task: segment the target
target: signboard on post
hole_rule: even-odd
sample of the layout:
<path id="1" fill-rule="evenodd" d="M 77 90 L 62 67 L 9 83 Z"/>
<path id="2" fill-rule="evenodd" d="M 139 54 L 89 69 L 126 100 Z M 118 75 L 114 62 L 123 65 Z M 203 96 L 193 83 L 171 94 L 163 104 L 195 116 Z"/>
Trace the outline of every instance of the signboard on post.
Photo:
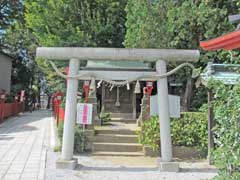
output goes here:
<path id="1" fill-rule="evenodd" d="M 92 114 L 93 108 L 92 104 L 80 103 L 78 103 L 77 106 L 77 122 L 75 123 L 80 124 L 87 125 L 92 124 Z"/>
<path id="2" fill-rule="evenodd" d="M 180 118 L 180 97 L 178 96 L 172 95 L 168 95 L 169 101 L 170 118 L 171 117 L 176 118 Z M 150 105 L 150 114 L 151 116 L 156 115 L 160 114 L 159 113 L 158 110 L 158 106 L 157 95 L 153 96 L 151 96 Z"/>

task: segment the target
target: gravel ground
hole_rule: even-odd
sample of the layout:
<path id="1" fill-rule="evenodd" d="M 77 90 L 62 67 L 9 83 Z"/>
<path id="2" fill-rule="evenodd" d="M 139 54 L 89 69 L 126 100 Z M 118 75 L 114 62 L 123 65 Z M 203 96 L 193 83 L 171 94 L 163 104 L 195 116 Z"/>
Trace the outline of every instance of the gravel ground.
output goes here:
<path id="1" fill-rule="evenodd" d="M 188 162 L 180 163 L 181 172 L 177 173 L 173 173 L 159 172 L 157 168 L 148 166 L 145 167 L 127 166 L 114 163 L 108 160 L 97 159 L 95 157 L 84 155 L 76 157 L 81 165 L 79 165 L 75 170 L 71 170 L 55 169 L 55 161 L 59 155 L 58 153 L 55 153 L 49 150 L 47 154 L 46 174 L 46 180 L 81 180 L 141 180 L 191 180 L 210 179 L 217 175 L 216 169 L 212 169 L 203 162 Z"/>

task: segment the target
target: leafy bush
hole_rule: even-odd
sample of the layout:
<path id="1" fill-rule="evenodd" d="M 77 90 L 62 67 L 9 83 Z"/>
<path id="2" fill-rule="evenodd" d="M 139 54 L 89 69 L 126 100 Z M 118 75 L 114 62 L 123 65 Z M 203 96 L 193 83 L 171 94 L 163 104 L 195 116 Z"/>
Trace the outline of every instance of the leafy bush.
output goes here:
<path id="1" fill-rule="evenodd" d="M 66 100 L 66 96 L 64 96 L 60 105 L 61 108 L 65 108 Z"/>
<path id="2" fill-rule="evenodd" d="M 85 148 L 87 144 L 88 140 L 87 136 L 85 134 L 82 127 L 80 125 L 76 125 L 75 130 L 74 148 L 74 152 L 76 153 L 80 153 L 85 151 Z"/>
<path id="3" fill-rule="evenodd" d="M 110 121 L 111 119 L 111 113 L 101 112 L 99 115 L 100 120 L 101 118 L 101 123 L 104 124 Z"/>
<path id="4" fill-rule="evenodd" d="M 213 103 L 215 127 L 214 128 L 214 137 L 215 149 L 212 153 L 214 158 L 213 160 L 215 164 L 220 170 L 219 175 L 215 178 L 221 180 L 225 179 L 232 180 L 236 180 L 240 179 L 240 119 L 240 85 L 232 86 L 226 86 L 220 83 L 211 82 L 207 85 L 215 91 L 215 94 Z"/>
<path id="5" fill-rule="evenodd" d="M 185 113 L 181 113 L 181 118 L 179 119 L 172 119 L 171 122 L 171 133 L 173 141 L 173 144 L 177 146 L 196 147 L 201 150 L 206 151 L 207 151 L 207 147 L 208 133 L 207 131 L 208 127 L 207 119 L 207 115 L 206 113 L 196 112 L 183 112 Z"/>
<path id="6" fill-rule="evenodd" d="M 138 137 L 139 141 L 141 144 L 150 146 L 153 150 L 157 151 L 159 149 L 160 143 L 160 129 L 159 125 L 158 118 L 157 116 L 154 116 L 147 120 L 143 123 L 142 129 L 143 130 L 139 132 L 139 136 Z"/>
<path id="7" fill-rule="evenodd" d="M 64 122 L 62 121 L 60 121 L 58 125 L 57 130 L 58 137 L 60 141 L 60 144 L 62 144 L 63 132 L 64 126 Z"/>
<path id="8" fill-rule="evenodd" d="M 6 98 L 6 103 L 13 103 L 14 101 L 14 97 L 11 95 L 7 95 Z"/>
<path id="9" fill-rule="evenodd" d="M 181 114 L 181 118 L 179 119 L 172 118 L 171 121 L 171 133 L 173 145 L 179 146 L 194 147 L 207 152 L 207 117 L 205 113 L 195 112 L 187 112 Z M 160 133 L 159 120 L 158 116 L 154 116 L 147 120 L 145 121 L 142 128 L 142 132 L 139 133 L 139 142 L 145 145 L 146 145 L 150 146 L 153 150 L 157 151 L 159 149 L 160 145 Z"/>
<path id="10" fill-rule="evenodd" d="M 76 125 L 75 128 L 74 145 L 74 153 L 80 153 L 85 151 L 84 147 L 85 148 L 88 141 L 88 139 L 84 132 L 83 131 L 82 127 L 80 125 Z M 58 136 L 60 140 L 60 144 L 62 145 L 62 141 L 64 125 L 64 122 L 60 122 L 58 128 Z"/>

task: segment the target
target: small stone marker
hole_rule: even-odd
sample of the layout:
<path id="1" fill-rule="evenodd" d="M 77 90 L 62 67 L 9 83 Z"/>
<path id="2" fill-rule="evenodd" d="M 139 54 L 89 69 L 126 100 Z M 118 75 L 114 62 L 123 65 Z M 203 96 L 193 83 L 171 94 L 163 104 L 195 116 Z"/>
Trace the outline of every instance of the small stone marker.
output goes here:
<path id="1" fill-rule="evenodd" d="M 82 103 L 78 103 L 77 106 L 77 124 L 81 124 L 85 125 L 88 124 L 92 124 L 92 119 L 93 105 L 91 104 Z"/>

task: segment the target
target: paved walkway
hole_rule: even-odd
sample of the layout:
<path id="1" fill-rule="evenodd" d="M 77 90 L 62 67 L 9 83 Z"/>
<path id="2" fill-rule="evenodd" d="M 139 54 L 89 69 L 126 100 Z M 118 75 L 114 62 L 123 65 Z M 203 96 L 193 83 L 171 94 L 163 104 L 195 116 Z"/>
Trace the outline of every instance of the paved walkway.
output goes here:
<path id="1" fill-rule="evenodd" d="M 111 158 L 105 159 L 97 157 L 90 156 L 84 155 L 74 157 L 78 159 L 79 166 L 74 170 L 58 169 L 55 168 L 55 162 L 59 155 L 49 150 L 47 154 L 46 176 L 46 180 L 204 180 L 211 179 L 217 175 L 217 170 L 208 166 L 205 162 L 188 162 L 180 163 L 181 171 L 177 173 L 169 172 L 160 172 L 156 166 L 148 166 L 142 161 L 136 166 L 126 165 L 126 163 L 122 163 L 122 157 L 118 157 L 118 161 L 116 158 Z M 132 161 L 134 158 L 128 156 L 128 160 L 124 156 L 124 161 Z"/>
<path id="2" fill-rule="evenodd" d="M 147 163 L 143 160 L 138 159 L 139 161 L 138 166 L 132 166 L 122 162 L 136 161 L 136 159 L 116 157 L 103 158 L 85 155 L 77 156 L 79 164 L 76 170 L 70 170 L 56 169 L 55 164 L 56 159 L 59 157 L 60 153 L 54 153 L 50 148 L 50 138 L 52 143 L 51 128 L 51 119 L 49 111 L 36 111 L 32 113 L 26 113 L 18 117 L 9 119 L 0 125 L 0 180 L 66 180 L 78 180 L 82 179 L 87 180 L 154 180 L 158 179 L 173 180 L 191 180 L 210 179 L 218 174 L 216 170 L 201 162 L 193 163 L 192 162 L 179 164 L 183 170 L 179 173 L 169 173 L 159 172 L 154 162 L 154 166 L 147 166 Z"/>
<path id="3" fill-rule="evenodd" d="M 49 146 L 50 128 L 50 111 L 35 111 L 32 113 L 25 113 L 17 117 L 11 118 L 0 124 L 0 179 L 3 180 L 43 180 L 44 178 L 47 146 Z"/>

